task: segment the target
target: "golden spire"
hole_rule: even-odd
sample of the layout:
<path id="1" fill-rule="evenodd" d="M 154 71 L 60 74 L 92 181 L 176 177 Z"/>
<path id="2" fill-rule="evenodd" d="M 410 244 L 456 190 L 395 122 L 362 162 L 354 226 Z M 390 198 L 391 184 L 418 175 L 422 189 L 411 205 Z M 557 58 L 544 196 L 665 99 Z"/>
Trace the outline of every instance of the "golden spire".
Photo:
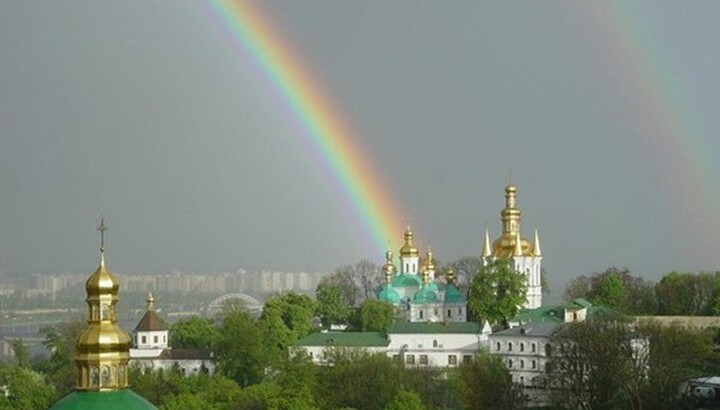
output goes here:
<path id="1" fill-rule="evenodd" d="M 501 214 L 503 225 L 503 234 L 507 233 L 512 234 L 520 230 L 521 211 L 516 207 L 517 193 L 517 189 L 513 184 L 508 184 L 505 189 L 506 207 L 502 210 Z"/>
<path id="2" fill-rule="evenodd" d="M 105 232 L 109 229 L 105 226 L 104 221 L 104 217 L 102 216 L 101 215 L 100 224 L 96 229 L 100 232 L 100 267 L 104 267 L 105 263 L 104 258 L 104 253 L 105 245 L 104 240 Z"/>
<path id="3" fill-rule="evenodd" d="M 107 228 L 104 224 L 104 218 L 98 228 L 100 234 L 100 265 L 97 269 L 86 281 L 86 300 L 89 310 L 87 325 L 79 335 L 76 341 L 74 359 L 77 369 L 76 390 L 103 391 L 117 390 L 128 386 L 127 368 L 131 343 L 129 335 L 117 325 L 116 308 L 118 297 L 119 284 L 113 274 L 106 269 L 104 258 L 104 234 Z"/>
<path id="4" fill-rule="evenodd" d="M 541 252 L 540 245 L 539 237 L 537 229 L 535 229 L 534 233 L 533 252 L 532 250 L 533 256 L 542 256 Z"/>
<path id="5" fill-rule="evenodd" d="M 515 236 L 515 243 L 514 256 L 521 256 L 523 255 L 522 244 L 520 235 L 519 231 L 516 231 Z"/>
<path id="6" fill-rule="evenodd" d="M 486 227 L 485 231 L 485 235 L 483 248 L 481 257 L 485 258 L 490 257 L 492 254 L 489 233 L 488 229 Z"/>
<path id="7" fill-rule="evenodd" d="M 147 310 L 150 311 L 154 310 L 154 298 L 152 294 L 152 292 L 149 292 L 146 300 L 147 304 Z"/>
<path id="8" fill-rule="evenodd" d="M 396 269 L 392 262 L 392 258 L 393 256 L 392 252 L 388 250 L 386 253 L 386 263 L 384 264 L 382 269 L 385 276 L 386 283 L 391 283 L 396 271 Z"/>
<path id="9" fill-rule="evenodd" d="M 432 252 L 430 247 L 428 247 L 427 250 L 426 258 L 425 267 L 429 275 L 433 275 L 434 273 L 435 268 L 433 256 Z"/>
<path id="10" fill-rule="evenodd" d="M 405 242 L 403 246 L 400 250 L 400 254 L 401 258 L 404 257 L 417 257 L 419 254 L 417 249 L 414 245 L 413 240 L 413 233 L 409 224 L 408 225 L 404 235 Z"/>

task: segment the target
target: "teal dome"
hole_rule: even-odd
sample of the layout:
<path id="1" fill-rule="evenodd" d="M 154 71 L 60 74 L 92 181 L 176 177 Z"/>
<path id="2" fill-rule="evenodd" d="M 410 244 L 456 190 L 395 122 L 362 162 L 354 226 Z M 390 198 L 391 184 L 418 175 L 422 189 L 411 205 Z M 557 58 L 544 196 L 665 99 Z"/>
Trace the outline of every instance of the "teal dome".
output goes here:
<path id="1" fill-rule="evenodd" d="M 448 283 L 445 288 L 445 292 L 444 301 L 447 303 L 464 303 L 465 299 L 464 295 L 456 288 L 454 284 Z"/>
<path id="2" fill-rule="evenodd" d="M 129 389 L 123 389 L 114 391 L 76 391 L 66 396 L 51 407 L 50 410 L 62 410 L 66 409 L 81 410 L 94 410 L 98 409 L 109 410 L 158 410 L 154 405 Z"/>
<path id="3" fill-rule="evenodd" d="M 392 281 L 392 287 L 411 287 L 415 286 L 420 287 L 422 284 L 422 280 L 418 275 L 408 274 L 402 274 L 394 277 Z"/>
<path id="4" fill-rule="evenodd" d="M 428 285 L 424 285 L 423 287 L 416 292 L 413 296 L 412 302 L 416 304 L 435 303 L 440 302 L 436 292 L 431 289 Z"/>
<path id="5" fill-rule="evenodd" d="M 400 297 L 397 291 L 389 284 L 385 284 L 380 290 L 377 295 L 379 300 L 395 304 L 399 303 Z"/>

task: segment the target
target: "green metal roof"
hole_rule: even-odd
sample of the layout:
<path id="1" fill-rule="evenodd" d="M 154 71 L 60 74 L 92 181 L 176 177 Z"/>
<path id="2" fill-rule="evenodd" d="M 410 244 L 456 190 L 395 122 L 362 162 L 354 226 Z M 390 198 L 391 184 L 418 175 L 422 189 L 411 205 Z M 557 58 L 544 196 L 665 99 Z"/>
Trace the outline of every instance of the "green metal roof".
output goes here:
<path id="1" fill-rule="evenodd" d="M 81 410 L 94 410 L 98 409 L 111 410 L 157 409 L 153 404 L 129 389 L 120 389 L 122 390 L 104 392 L 100 391 L 76 391 L 66 396 L 51 407 L 50 410 L 62 410 L 66 409 Z"/>
<path id="2" fill-rule="evenodd" d="M 462 303 L 466 301 L 464 295 L 452 284 L 447 284 L 445 288 L 445 292 L 444 301 L 451 303 Z"/>
<path id="3" fill-rule="evenodd" d="M 381 332 L 324 332 L 312 334 L 296 342 L 298 346 L 328 346 L 351 347 L 385 347 L 389 345 L 389 341 L 386 335 Z"/>
<path id="4" fill-rule="evenodd" d="M 526 309 L 519 312 L 510 322 L 535 323 L 540 323 L 544 322 L 551 323 L 563 323 L 565 319 L 565 309 L 587 309 L 586 319 L 589 320 L 599 319 L 628 320 L 625 316 L 618 312 L 603 306 L 595 305 L 581 297 L 563 305 L 547 306 L 542 306 L 535 309 Z"/>
<path id="5" fill-rule="evenodd" d="M 583 308 L 587 308 L 593 305 L 592 303 L 587 300 L 583 298 L 578 298 L 573 300 L 566 305 L 566 307 L 571 308 L 579 309 Z"/>
<path id="6" fill-rule="evenodd" d="M 382 286 L 377 296 L 379 300 L 389 302 L 393 304 L 399 303 L 400 297 L 397 291 L 389 284 L 384 284 L 386 285 Z"/>
<path id="7" fill-rule="evenodd" d="M 424 285 L 413 295 L 412 302 L 414 304 L 436 303 L 440 302 L 439 298 L 438 298 L 436 290 L 433 290 L 431 286 L 427 285 Z"/>
<path id="8" fill-rule="evenodd" d="M 480 324 L 472 322 L 399 322 L 392 325 L 388 330 L 388 334 L 410 334 L 414 333 L 421 334 L 451 334 L 455 333 L 470 334 L 477 334 L 481 333 L 482 327 Z"/>
<path id="9" fill-rule="evenodd" d="M 404 287 L 421 286 L 422 282 L 421 278 L 417 275 L 409 274 L 402 274 L 394 277 L 392 281 L 392 287 Z"/>

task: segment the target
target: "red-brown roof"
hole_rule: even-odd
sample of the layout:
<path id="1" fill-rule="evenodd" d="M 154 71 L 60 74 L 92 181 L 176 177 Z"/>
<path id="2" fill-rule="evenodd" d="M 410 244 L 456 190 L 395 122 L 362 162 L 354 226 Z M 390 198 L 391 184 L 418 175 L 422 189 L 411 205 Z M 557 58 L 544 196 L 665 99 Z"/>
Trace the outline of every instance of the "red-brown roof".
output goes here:
<path id="1" fill-rule="evenodd" d="M 167 326 L 163 320 L 152 310 L 148 310 L 144 315 L 138 324 L 133 331 L 164 331 L 169 330 Z"/>

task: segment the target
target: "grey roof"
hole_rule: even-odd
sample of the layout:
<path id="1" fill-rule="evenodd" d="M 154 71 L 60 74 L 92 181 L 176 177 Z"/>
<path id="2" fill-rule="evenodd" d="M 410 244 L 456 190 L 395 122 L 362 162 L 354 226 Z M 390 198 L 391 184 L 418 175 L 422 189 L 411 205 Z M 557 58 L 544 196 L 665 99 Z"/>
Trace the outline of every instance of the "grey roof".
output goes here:
<path id="1" fill-rule="evenodd" d="M 562 326 L 562 323 L 538 322 L 540 323 L 531 323 L 515 327 L 491 334 L 493 336 L 534 337 L 550 337 L 556 330 Z"/>
<path id="2" fill-rule="evenodd" d="M 402 333 L 407 334 L 479 334 L 482 332 L 482 325 L 472 322 L 397 322 L 388 329 L 388 334 L 398 334 Z"/>

